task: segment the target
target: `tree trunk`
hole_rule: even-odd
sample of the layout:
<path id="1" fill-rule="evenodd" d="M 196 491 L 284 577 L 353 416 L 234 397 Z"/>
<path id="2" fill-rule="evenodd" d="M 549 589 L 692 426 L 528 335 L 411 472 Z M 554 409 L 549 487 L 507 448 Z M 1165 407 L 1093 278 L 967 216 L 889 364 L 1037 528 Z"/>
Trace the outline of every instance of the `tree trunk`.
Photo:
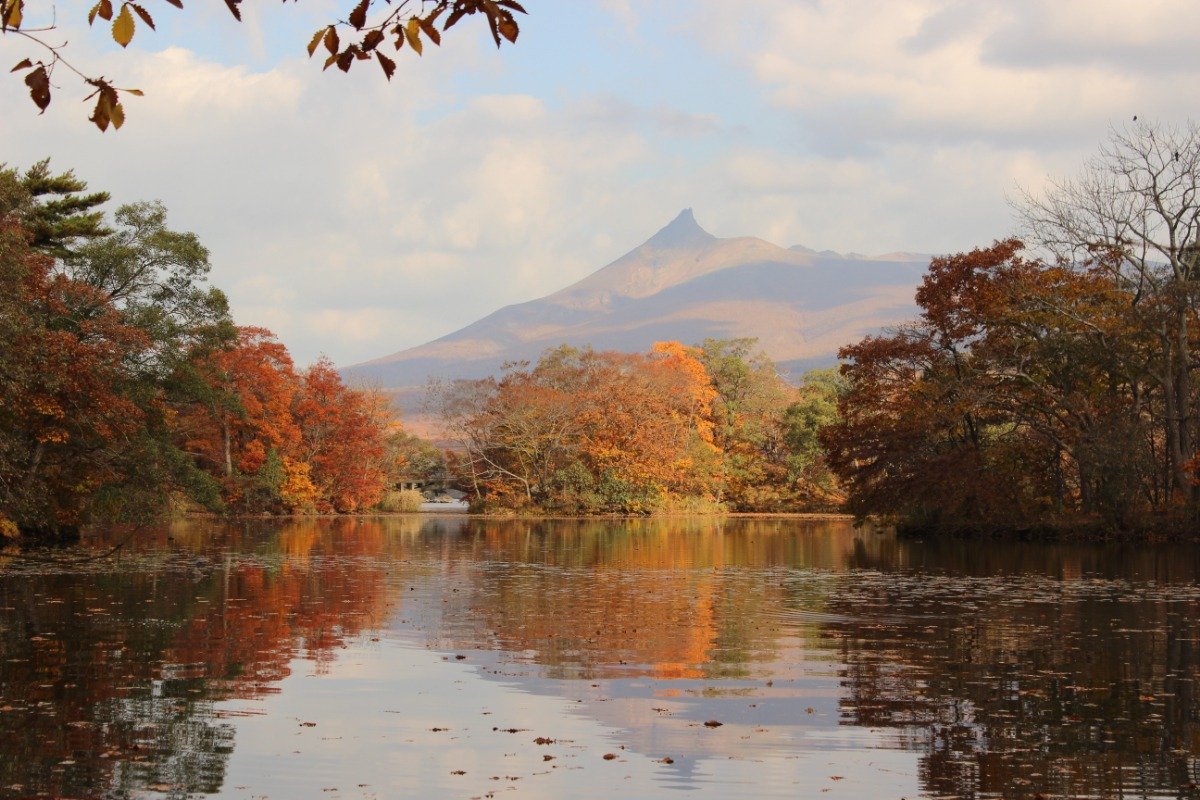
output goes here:
<path id="1" fill-rule="evenodd" d="M 232 457 L 231 450 L 231 432 L 229 422 L 228 415 L 224 415 L 222 419 L 222 426 L 224 457 L 224 467 L 226 477 L 231 477 L 233 473 Z"/>
<path id="2" fill-rule="evenodd" d="M 1190 406 L 1191 400 L 1188 349 L 1188 329 L 1186 311 L 1176 311 L 1174 330 L 1166 351 L 1167 378 L 1164 382 L 1166 444 L 1170 470 L 1175 488 L 1189 504 L 1194 504 L 1197 488 L 1193 483 L 1193 477 L 1186 466 L 1196 454 L 1190 428 Z"/>

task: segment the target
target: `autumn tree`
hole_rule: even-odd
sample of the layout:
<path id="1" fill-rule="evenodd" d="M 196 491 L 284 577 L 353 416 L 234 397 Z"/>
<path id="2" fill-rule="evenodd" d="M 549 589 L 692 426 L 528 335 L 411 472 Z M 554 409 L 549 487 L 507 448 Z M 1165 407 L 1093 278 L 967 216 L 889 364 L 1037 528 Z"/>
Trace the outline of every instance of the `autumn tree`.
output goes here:
<path id="1" fill-rule="evenodd" d="M 295 417 L 301 433 L 298 454 L 303 461 L 311 465 L 313 481 L 321 498 L 317 507 L 340 512 L 350 512 L 369 508 L 379 502 L 395 470 L 387 439 L 392 418 L 388 401 L 378 393 L 346 387 L 329 359 L 323 358 L 302 373 L 294 408 Z"/>
<path id="2" fill-rule="evenodd" d="M 222 479 L 227 500 L 242 510 L 260 511 L 277 509 L 302 510 L 315 506 L 317 496 L 308 465 L 293 458 L 301 443 L 301 432 L 292 410 L 300 384 L 290 354 L 271 332 L 261 328 L 241 327 L 233 344 L 207 353 L 191 368 L 209 388 L 206 403 L 193 405 L 181 414 L 179 433 L 185 447 L 199 459 L 199 463 Z"/>
<path id="3" fill-rule="evenodd" d="M 143 412 L 132 399 L 128 377 L 123 368 L 126 358 L 138 356 L 149 344 L 138 331 L 122 323 L 113 309 L 105 308 L 80 321 L 74 313 L 76 306 L 97 300 L 87 287 L 52 277 L 53 260 L 29 248 L 27 233 L 11 222 L 0 227 L 0 295 L 3 299 L 4 354 L 0 359 L 0 500 L 4 514 L 24 531 L 52 533 L 78 528 L 96 491 L 119 479 L 114 468 L 121 455 L 122 441 L 136 432 Z"/>
<path id="4" fill-rule="evenodd" d="M 307 47 L 310 58 L 319 53 L 324 59 L 324 69 L 334 66 L 346 73 L 358 62 L 375 61 L 389 81 L 397 68 L 394 59 L 387 54 L 406 49 L 420 56 L 428 43 L 440 45 L 443 34 L 467 16 L 481 19 L 498 48 L 504 40 L 514 44 L 520 34 L 516 14 L 526 13 L 520 2 L 509 0 L 356 0 L 354 5 L 314 33 Z M 103 76 L 90 75 L 64 57 L 65 46 L 50 39 L 57 27 L 55 9 L 47 3 L 30 0 L 0 0 L 0 36 L 15 38 L 31 45 L 32 54 L 18 62 L 10 71 L 21 74 L 34 104 L 43 112 L 51 103 L 54 78 L 68 72 L 90 92 L 86 99 L 95 101 L 90 119 L 101 131 L 121 128 L 126 117 L 121 95 L 142 96 L 141 89 L 122 88 Z M 123 48 L 129 46 L 141 24 L 154 31 L 155 21 L 147 4 L 125 0 L 97 0 L 87 14 L 88 25 L 101 24 L 110 30 L 112 39 Z M 225 5 L 235 20 L 241 21 L 241 0 L 225 0 Z M 183 0 L 165 0 L 177 9 L 183 9 Z"/>
<path id="5" fill-rule="evenodd" d="M 1192 468 L 1200 441 L 1197 387 L 1193 375 L 1198 365 L 1195 345 L 1200 297 L 1196 289 L 1200 271 L 1200 128 L 1192 122 L 1179 128 L 1140 123 L 1111 132 L 1107 142 L 1076 178 L 1055 183 L 1042 195 L 1027 194 L 1019 208 L 1030 241 L 1079 269 L 1101 268 L 1126 294 L 1125 316 L 1141 336 L 1155 343 L 1144 351 L 1139 367 L 1155 385 L 1163 403 L 1159 418 L 1173 489 L 1195 507 L 1200 501 L 1200 492 Z"/>
<path id="6" fill-rule="evenodd" d="M 500 378 L 455 382 L 435 392 L 446 435 L 457 444 L 450 454 L 459 482 L 483 504 L 558 511 L 636 513 L 668 509 L 684 511 L 829 509 L 843 499 L 815 432 L 836 417 L 840 379 L 828 373 L 808 376 L 799 388 L 786 383 L 770 360 L 753 350 L 754 340 L 709 340 L 694 348 L 674 341 L 656 343 L 647 354 L 630 354 L 564 346 L 546 351 L 536 364 L 511 364 Z"/>
<path id="7" fill-rule="evenodd" d="M 564 346 L 546 352 L 536 365 L 513 364 L 500 379 L 457 382 L 441 389 L 438 402 L 447 433 L 458 444 L 455 466 L 461 481 L 476 499 L 509 506 L 578 511 L 644 512 L 654 510 L 671 498 L 708 492 L 716 465 L 711 416 L 713 392 L 695 352 L 676 343 L 661 343 L 648 354 L 601 352 Z"/>
<path id="8" fill-rule="evenodd" d="M 840 401 L 842 420 L 822 432 L 832 466 L 848 488 L 851 509 L 860 514 L 889 514 L 923 526 L 1023 526 L 1043 524 L 1064 513 L 1099 515 L 1117 525 L 1126 523 L 1132 510 L 1153 505 L 1153 438 L 1145 425 L 1152 400 L 1137 373 L 1126 368 L 1142 341 L 1132 335 L 1123 312 L 1130 298 L 1103 270 L 1081 271 L 1022 258 L 1020 241 L 1008 240 L 968 253 L 934 259 L 916 297 L 921 318 L 889 334 L 869 337 L 840 351 L 847 388 Z"/>
<path id="9" fill-rule="evenodd" d="M 11 169 L 0 170 L 0 223 L 5 229 L 3 326 L 6 330 L 2 375 L 3 401 L 2 511 L 28 532 L 64 532 L 92 519 L 143 520 L 160 512 L 174 493 L 187 493 L 207 504 L 215 499 L 211 486 L 186 455 L 173 445 L 170 427 L 174 409 L 160 370 L 153 369 L 170 340 L 161 325 L 151 324 L 138 288 L 104 282 L 104 274 L 130 274 L 129 260 L 145 255 L 140 243 L 127 241 L 124 250 L 111 249 L 120 234 L 107 229 L 95 209 L 105 196 L 82 194 L 87 188 L 70 174 L 52 175 L 44 162 L 22 175 Z M 142 274 L 166 275 L 172 271 L 170 258 L 164 258 Z M 108 253 L 105 272 L 85 251 Z M 180 291 L 194 286 L 193 276 L 175 282 Z M 218 296 L 213 319 L 222 315 L 224 298 Z M 158 231 L 169 236 L 159 219 Z"/>
<path id="10" fill-rule="evenodd" d="M 178 434 L 187 448 L 209 472 L 222 480 L 227 501 L 241 511 L 330 512 L 346 513 L 365 510 L 377 504 L 395 473 L 387 438 L 397 432 L 386 398 L 373 392 L 348 388 L 327 358 L 298 373 L 287 350 L 269 330 L 243 326 L 232 344 L 205 353 L 190 366 L 191 374 L 207 388 L 179 417 Z"/>

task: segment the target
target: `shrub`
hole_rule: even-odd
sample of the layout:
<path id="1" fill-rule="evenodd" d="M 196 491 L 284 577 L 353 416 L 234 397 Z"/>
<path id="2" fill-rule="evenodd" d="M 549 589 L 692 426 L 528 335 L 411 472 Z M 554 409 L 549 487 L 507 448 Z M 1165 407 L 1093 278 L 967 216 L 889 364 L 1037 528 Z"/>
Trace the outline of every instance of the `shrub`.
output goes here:
<path id="1" fill-rule="evenodd" d="M 424 501 L 424 497 L 419 491 L 410 489 L 385 492 L 384 498 L 376 505 L 377 510 L 387 513 L 394 513 L 415 512 L 420 510 L 421 505 Z"/>

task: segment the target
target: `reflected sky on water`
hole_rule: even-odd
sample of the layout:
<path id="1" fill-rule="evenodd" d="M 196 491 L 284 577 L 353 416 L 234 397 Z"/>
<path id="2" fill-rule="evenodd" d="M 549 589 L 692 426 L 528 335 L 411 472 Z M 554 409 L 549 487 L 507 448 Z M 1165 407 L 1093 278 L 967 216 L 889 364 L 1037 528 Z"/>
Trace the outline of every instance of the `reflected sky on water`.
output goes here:
<path id="1" fill-rule="evenodd" d="M 496 521 L 438 515 L 232 524 L 189 522 L 144 537 L 113 556 L 71 566 L 8 559 L 0 576 L 0 796 L 107 797 L 678 797 L 1137 797 L 1199 797 L 1200 550 L 1188 547 L 898 541 L 889 534 L 836 520 L 710 519 Z M 109 540 L 100 536 L 58 557 L 100 554 Z"/>

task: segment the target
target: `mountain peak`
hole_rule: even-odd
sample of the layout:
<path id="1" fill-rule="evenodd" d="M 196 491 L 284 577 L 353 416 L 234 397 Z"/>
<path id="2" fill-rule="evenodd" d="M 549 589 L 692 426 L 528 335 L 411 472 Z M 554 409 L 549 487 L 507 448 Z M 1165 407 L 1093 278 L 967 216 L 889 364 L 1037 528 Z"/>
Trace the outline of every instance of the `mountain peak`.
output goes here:
<path id="1" fill-rule="evenodd" d="M 643 245 L 658 249 L 683 249 L 703 245 L 713 241 L 717 238 L 700 227 L 695 219 L 692 208 L 688 207 L 682 210 L 673 221 L 661 229 Z"/>

